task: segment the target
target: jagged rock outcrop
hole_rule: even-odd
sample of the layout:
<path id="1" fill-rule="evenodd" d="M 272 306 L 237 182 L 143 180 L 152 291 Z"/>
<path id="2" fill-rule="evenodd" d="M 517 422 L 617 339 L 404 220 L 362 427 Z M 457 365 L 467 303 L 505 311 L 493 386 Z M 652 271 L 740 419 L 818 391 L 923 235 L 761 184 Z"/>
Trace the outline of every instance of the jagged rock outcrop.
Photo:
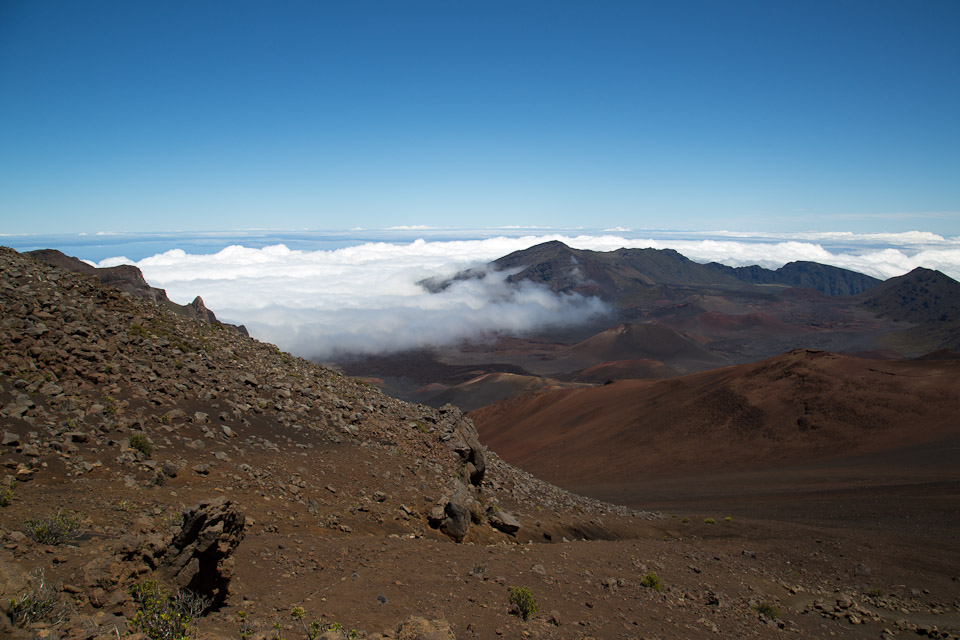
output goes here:
<path id="1" fill-rule="evenodd" d="M 446 404 L 437 411 L 441 418 L 442 440 L 448 443 L 451 448 L 457 455 L 463 468 L 464 476 L 471 485 L 478 486 L 482 483 L 486 469 L 486 460 L 483 447 L 472 421 L 464 415 L 460 409 L 450 404 Z"/>
<path id="2" fill-rule="evenodd" d="M 457 466 L 457 477 L 451 481 L 448 491 L 430 513 L 429 524 L 457 542 L 462 542 L 468 533 L 471 522 L 482 522 L 482 511 L 478 499 L 487 466 L 485 451 L 472 421 L 468 418 L 455 406 L 448 404 L 438 410 L 441 441 L 445 442 L 454 455 L 454 461 Z"/>
<path id="3" fill-rule="evenodd" d="M 94 267 L 74 257 L 68 256 L 57 250 L 51 249 L 28 251 L 25 255 L 54 266 L 80 273 L 97 277 L 102 284 L 113 287 L 128 294 L 165 307 L 178 314 L 203 321 L 222 324 L 232 328 L 242 335 L 249 335 L 244 325 L 235 325 L 220 322 L 213 313 L 205 307 L 202 299 L 198 296 L 188 305 L 180 305 L 169 300 L 164 289 L 151 287 L 138 267 L 131 265 L 121 265 L 103 268 Z"/>
<path id="4" fill-rule="evenodd" d="M 229 586 L 234 570 L 234 553 L 244 536 L 245 517 L 230 500 L 221 498 L 202 502 L 187 509 L 184 513 L 184 520 L 181 530 L 175 537 L 160 559 L 157 574 L 178 588 L 185 588 L 211 601 L 211 607 L 215 609 L 222 605 L 229 592 Z"/>

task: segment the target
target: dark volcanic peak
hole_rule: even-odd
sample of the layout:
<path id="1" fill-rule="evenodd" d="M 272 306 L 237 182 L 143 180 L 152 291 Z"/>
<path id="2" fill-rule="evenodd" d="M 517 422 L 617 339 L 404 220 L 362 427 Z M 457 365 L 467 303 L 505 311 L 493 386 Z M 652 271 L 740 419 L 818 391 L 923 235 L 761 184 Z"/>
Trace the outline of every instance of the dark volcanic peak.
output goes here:
<path id="1" fill-rule="evenodd" d="M 587 295 L 596 295 L 608 300 L 619 300 L 656 286 L 696 288 L 744 289 L 754 285 L 776 285 L 782 287 L 807 287 L 828 295 L 854 296 L 881 282 L 875 278 L 844 269 L 810 262 L 792 262 L 774 271 L 757 266 L 735 268 L 715 263 L 702 264 L 691 260 L 672 249 L 633 249 L 623 248 L 607 252 L 574 249 L 559 241 L 550 241 L 505 256 L 489 264 L 488 268 L 500 271 L 515 270 L 509 281 L 527 280 L 543 284 L 557 292 L 578 292 Z M 461 273 L 447 281 L 426 280 L 422 283 L 431 291 L 441 290 L 455 280 L 481 276 L 487 270 L 472 270 Z"/>
<path id="2" fill-rule="evenodd" d="M 917 323 L 938 322 L 952 322 L 960 320 L 960 283 L 938 271 L 919 267 L 904 275 L 890 279 L 860 297 L 862 304 L 879 315 L 898 320 Z"/>
<path id="3" fill-rule="evenodd" d="M 728 275 L 718 274 L 672 250 L 644 249 L 621 249 L 611 252 L 602 252 L 573 249 L 558 241 L 553 241 L 510 254 L 490 264 L 495 270 L 520 269 L 508 281 L 529 280 L 544 284 L 558 292 L 579 292 L 590 295 L 597 295 L 609 300 L 615 300 L 631 293 L 639 287 L 644 288 L 660 285 L 679 286 L 737 286 L 739 282 Z"/>

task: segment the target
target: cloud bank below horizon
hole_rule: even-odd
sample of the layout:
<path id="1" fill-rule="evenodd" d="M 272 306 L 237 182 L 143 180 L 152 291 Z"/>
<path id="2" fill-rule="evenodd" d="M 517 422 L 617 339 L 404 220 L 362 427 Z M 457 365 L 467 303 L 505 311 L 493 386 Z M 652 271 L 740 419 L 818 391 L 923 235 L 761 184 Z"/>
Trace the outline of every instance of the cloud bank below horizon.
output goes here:
<path id="1" fill-rule="evenodd" d="M 777 236 L 723 232 L 707 234 L 690 233 L 675 239 L 631 238 L 617 232 L 592 235 L 551 234 L 459 240 L 365 243 L 334 250 L 292 250 L 283 244 L 254 248 L 233 245 L 210 254 L 190 254 L 177 248 L 135 262 L 119 256 L 94 263 L 102 267 L 124 263 L 138 265 L 151 285 L 166 289 L 170 299 L 185 304 L 198 294 L 222 320 L 246 325 L 253 335 L 303 357 L 329 359 L 345 352 L 374 353 L 452 344 L 498 333 L 519 334 L 543 327 L 581 323 L 608 310 L 598 299 L 556 294 L 536 284 L 507 285 L 504 273 L 491 273 L 482 279 L 458 282 L 439 294 L 428 294 L 417 282 L 430 276 L 447 276 L 545 241 L 559 240 L 575 248 L 608 251 L 623 247 L 673 249 L 698 262 L 715 261 L 735 267 L 755 264 L 775 269 L 790 261 L 805 260 L 846 268 L 884 279 L 901 275 L 919 266 L 936 269 L 960 280 L 960 238 L 950 239 L 924 232 L 900 234 L 854 234 L 814 233 Z"/>

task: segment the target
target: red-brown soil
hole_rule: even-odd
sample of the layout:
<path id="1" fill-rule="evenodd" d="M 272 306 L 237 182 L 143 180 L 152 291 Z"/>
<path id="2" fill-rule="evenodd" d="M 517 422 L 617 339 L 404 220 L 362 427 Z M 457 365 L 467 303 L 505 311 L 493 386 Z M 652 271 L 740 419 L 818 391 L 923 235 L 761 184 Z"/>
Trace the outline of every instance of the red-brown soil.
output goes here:
<path id="1" fill-rule="evenodd" d="M 674 379 L 653 381 L 629 380 L 587 389 L 550 391 L 520 396 L 471 413 L 486 443 L 506 458 L 554 481 L 557 465 L 565 479 L 576 478 L 578 482 L 607 482 L 616 478 L 619 483 L 707 471 L 756 470 L 894 450 L 955 437 L 960 433 L 960 372 L 955 361 L 880 361 L 802 350 L 753 364 L 728 367 Z"/>
<path id="2" fill-rule="evenodd" d="M 782 554 L 793 547 L 806 549 L 808 560 L 829 545 L 841 550 L 837 568 L 862 562 L 891 576 L 898 575 L 906 584 L 921 574 L 960 595 L 960 420 L 960 370 L 957 361 L 877 361 L 819 352 L 798 351 L 768 360 L 664 381 L 622 381 L 593 389 L 544 392 L 517 397 L 471 413 L 485 442 L 505 458 L 562 487 L 607 500 L 657 509 L 677 517 L 749 519 L 761 538 L 780 539 Z"/>

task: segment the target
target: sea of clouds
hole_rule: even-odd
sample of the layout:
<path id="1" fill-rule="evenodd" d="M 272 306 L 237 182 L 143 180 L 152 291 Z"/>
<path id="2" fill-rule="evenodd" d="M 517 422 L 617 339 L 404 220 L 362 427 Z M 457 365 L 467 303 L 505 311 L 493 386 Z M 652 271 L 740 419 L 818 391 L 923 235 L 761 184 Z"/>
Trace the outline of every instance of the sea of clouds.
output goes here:
<path id="1" fill-rule="evenodd" d="M 559 240 L 574 248 L 607 251 L 622 247 L 672 249 L 698 262 L 715 261 L 735 267 L 756 264 L 775 269 L 790 261 L 805 260 L 847 268 L 883 279 L 903 274 L 919 266 L 938 270 L 960 280 L 960 238 L 948 238 L 925 232 L 890 234 L 817 233 L 773 235 L 725 232 L 698 233 L 660 232 L 653 238 L 619 229 L 594 233 L 534 233 L 527 235 L 498 235 L 473 239 L 418 239 L 411 241 L 370 241 L 335 249 L 291 249 L 285 244 L 251 247 L 232 245 L 215 252 L 192 254 L 176 248 L 136 261 L 116 256 L 92 264 L 103 267 L 126 263 L 138 265 L 151 285 L 164 288 L 172 300 L 185 304 L 199 294 L 221 320 L 246 325 L 253 336 L 307 358 L 332 359 L 345 352 L 374 353 L 448 344 L 503 332 L 517 334 L 548 325 L 565 325 L 582 322 L 608 311 L 599 300 L 575 295 L 559 295 L 532 283 L 508 286 L 505 273 L 489 273 L 485 278 L 459 281 L 440 293 L 432 294 L 416 283 L 425 278 L 450 275 L 548 240 Z"/>

